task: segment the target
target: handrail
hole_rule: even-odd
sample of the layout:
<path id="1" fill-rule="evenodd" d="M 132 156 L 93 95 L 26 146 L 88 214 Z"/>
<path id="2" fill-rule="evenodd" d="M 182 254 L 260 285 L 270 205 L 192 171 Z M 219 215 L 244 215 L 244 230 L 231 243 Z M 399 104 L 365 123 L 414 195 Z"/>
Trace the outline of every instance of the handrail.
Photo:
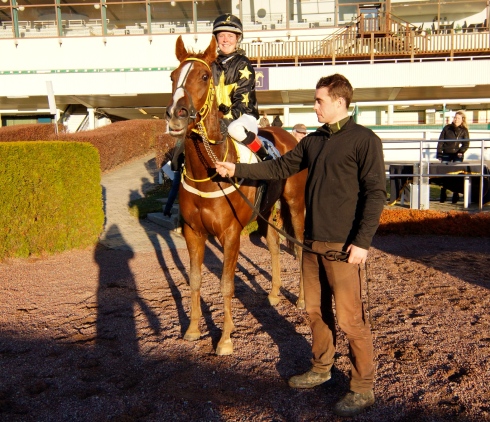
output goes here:
<path id="1" fill-rule="evenodd" d="M 436 143 L 440 142 L 439 140 L 421 139 L 396 139 L 382 141 L 382 143 L 419 143 L 419 160 L 417 163 L 419 166 L 419 173 L 406 174 L 400 175 L 401 174 L 387 175 L 388 178 L 413 177 L 423 178 L 436 177 L 461 177 L 465 178 L 470 177 L 478 177 L 480 181 L 479 198 L 478 204 L 480 212 L 483 210 L 484 188 L 484 180 L 488 179 L 490 185 L 490 174 L 485 172 L 485 149 L 490 149 L 490 147 L 485 145 L 486 142 L 490 144 L 490 139 L 480 139 L 471 139 L 472 144 L 476 142 L 480 143 L 480 171 L 479 173 L 468 176 L 468 174 L 435 174 L 429 172 L 431 161 L 424 159 L 424 151 L 428 148 L 422 144 L 427 143 Z M 419 210 L 422 200 L 422 193 L 420 188 L 418 192 L 419 198 L 418 197 Z M 427 168 L 427 172 L 422 171 L 425 164 Z M 383 150 L 389 149 L 383 145 Z M 433 162 L 432 162 L 432 164 L 438 164 Z"/>
<path id="2" fill-rule="evenodd" d="M 344 32 L 343 38 L 335 38 L 328 41 L 322 40 L 302 40 L 296 39 L 280 42 L 261 40 L 260 44 L 254 43 L 243 43 L 242 47 L 251 60 L 258 63 L 275 61 L 292 62 L 297 63 L 304 60 L 316 60 L 322 62 L 331 61 L 333 65 L 336 60 L 347 59 L 357 60 L 368 59 L 371 64 L 377 58 L 408 58 L 412 62 L 421 57 L 438 55 L 439 56 L 449 56 L 452 60 L 456 57 L 469 53 L 478 54 L 490 54 L 490 32 L 458 32 L 452 30 L 447 34 L 417 34 L 412 31 L 407 35 L 402 33 L 395 36 L 358 38 L 354 32 Z"/>

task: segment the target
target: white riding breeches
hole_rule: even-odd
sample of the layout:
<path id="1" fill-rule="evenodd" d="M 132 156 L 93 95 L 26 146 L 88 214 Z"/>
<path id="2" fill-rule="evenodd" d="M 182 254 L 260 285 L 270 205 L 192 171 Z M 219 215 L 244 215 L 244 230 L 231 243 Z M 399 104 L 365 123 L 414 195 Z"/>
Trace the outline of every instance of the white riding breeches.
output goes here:
<path id="1" fill-rule="evenodd" d="M 242 142 L 246 139 L 247 133 L 245 130 L 250 131 L 256 134 L 258 133 L 258 126 L 257 121 L 254 117 L 250 115 L 244 114 L 237 119 L 231 122 L 228 127 L 228 132 L 231 137 L 240 142 Z"/>

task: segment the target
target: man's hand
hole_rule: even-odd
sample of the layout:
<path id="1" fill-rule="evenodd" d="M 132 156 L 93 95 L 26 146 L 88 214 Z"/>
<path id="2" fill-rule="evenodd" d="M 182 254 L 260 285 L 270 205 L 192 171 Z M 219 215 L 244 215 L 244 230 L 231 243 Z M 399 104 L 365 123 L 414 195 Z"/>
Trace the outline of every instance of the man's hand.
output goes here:
<path id="1" fill-rule="evenodd" d="M 218 174 L 223 177 L 233 177 L 235 173 L 235 165 L 234 163 L 224 162 L 216 162 L 216 170 Z"/>
<path id="2" fill-rule="evenodd" d="M 347 251 L 349 254 L 348 263 L 355 264 L 363 264 L 366 262 L 368 254 L 368 250 L 361 248 L 351 244 L 347 249 Z"/>

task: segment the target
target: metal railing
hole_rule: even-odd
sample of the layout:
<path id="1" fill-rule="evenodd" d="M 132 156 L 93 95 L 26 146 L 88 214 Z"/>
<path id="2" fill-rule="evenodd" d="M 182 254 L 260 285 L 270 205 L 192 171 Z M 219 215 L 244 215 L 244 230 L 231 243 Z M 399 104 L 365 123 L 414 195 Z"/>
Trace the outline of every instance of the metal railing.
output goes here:
<path id="1" fill-rule="evenodd" d="M 430 165 L 439 164 L 439 162 L 430 161 L 431 152 L 435 151 L 439 140 L 408 140 L 389 140 L 383 141 L 383 151 L 395 150 L 400 151 L 410 151 L 418 150 L 419 154 L 419 161 L 406 162 L 401 163 L 406 165 L 413 164 L 418 168 L 418 172 L 398 174 L 387 174 L 387 178 L 407 178 L 418 179 L 419 187 L 424 178 L 427 182 L 430 177 L 450 178 L 465 178 L 465 183 L 471 183 L 470 178 L 478 178 L 480 183 L 478 206 L 479 210 L 483 211 L 483 201 L 486 193 L 485 188 L 485 180 L 487 180 L 487 186 L 486 190 L 490 189 L 490 169 L 485 160 L 485 150 L 490 151 L 490 139 L 473 139 L 469 140 L 472 145 L 471 147 L 474 151 L 479 150 L 480 156 L 479 160 L 466 161 L 461 164 L 479 166 L 479 172 L 469 174 L 465 172 L 456 174 L 438 173 L 429 173 Z M 386 147 L 387 143 L 404 144 L 410 143 L 419 145 L 416 147 L 402 148 Z M 418 189 L 418 209 L 423 209 L 422 205 L 422 189 Z M 394 202 L 392 199 L 393 195 L 397 195 L 397 192 L 390 192 L 390 202 Z M 432 148 L 430 144 L 436 144 Z"/>

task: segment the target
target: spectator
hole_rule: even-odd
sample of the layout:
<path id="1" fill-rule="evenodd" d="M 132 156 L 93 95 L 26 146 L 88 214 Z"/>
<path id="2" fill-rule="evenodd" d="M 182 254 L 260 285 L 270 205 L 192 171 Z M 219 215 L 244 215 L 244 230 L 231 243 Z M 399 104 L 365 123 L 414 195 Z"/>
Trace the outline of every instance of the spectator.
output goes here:
<path id="1" fill-rule="evenodd" d="M 163 215 L 167 217 L 171 217 L 172 213 L 172 207 L 177 197 L 179 191 L 181 179 L 181 172 L 184 162 L 184 140 L 179 140 L 174 148 L 168 157 L 171 162 L 171 169 L 174 173 L 172 181 L 172 185 L 165 205 L 163 211 Z"/>
<path id="2" fill-rule="evenodd" d="M 291 133 L 296 139 L 299 143 L 307 134 L 307 129 L 305 125 L 300 123 L 294 126 Z"/>
<path id="3" fill-rule="evenodd" d="M 269 127 L 270 125 L 269 119 L 267 118 L 267 114 L 264 112 L 260 120 L 259 121 L 259 126 L 262 127 Z"/>
<path id="4" fill-rule="evenodd" d="M 281 127 L 283 126 L 283 124 L 279 116 L 277 115 L 276 115 L 273 120 L 272 125 L 272 126 Z"/>
<path id="5" fill-rule="evenodd" d="M 336 349 L 335 315 L 339 326 L 344 332 L 349 343 L 350 375 L 350 391 L 334 406 L 334 413 L 341 416 L 355 416 L 374 403 L 375 399 L 373 390 L 375 373 L 373 343 L 370 324 L 362 298 L 363 284 L 362 270 L 386 200 L 386 184 L 382 145 L 380 139 L 369 129 L 357 124 L 347 113 L 353 94 L 353 87 L 343 75 L 336 74 L 320 79 L 316 85 L 314 109 L 320 122 L 324 124 L 296 145 L 294 149 L 275 160 L 253 164 L 221 162 L 215 163 L 219 175 L 255 179 L 284 179 L 308 168 L 305 199 L 306 205 L 304 238 L 307 246 L 317 253 L 305 249 L 302 262 L 306 308 L 309 317 L 312 334 L 312 367 L 306 373 L 289 378 L 289 385 L 294 388 L 312 388 L 330 380 Z M 347 256 L 346 262 L 337 258 L 341 255 Z"/>
<path id="6" fill-rule="evenodd" d="M 464 154 L 469 147 L 469 133 L 466 121 L 466 115 L 462 110 L 456 112 L 452 123 L 449 124 L 444 127 L 440 135 L 439 140 L 437 147 L 437 153 L 436 157 L 442 161 L 440 162 L 462 162 L 464 158 Z M 442 203 L 446 201 L 447 197 L 446 187 L 442 186 L 441 191 L 440 202 Z M 459 193 L 453 192 L 452 203 L 457 203 L 459 199 Z"/>

